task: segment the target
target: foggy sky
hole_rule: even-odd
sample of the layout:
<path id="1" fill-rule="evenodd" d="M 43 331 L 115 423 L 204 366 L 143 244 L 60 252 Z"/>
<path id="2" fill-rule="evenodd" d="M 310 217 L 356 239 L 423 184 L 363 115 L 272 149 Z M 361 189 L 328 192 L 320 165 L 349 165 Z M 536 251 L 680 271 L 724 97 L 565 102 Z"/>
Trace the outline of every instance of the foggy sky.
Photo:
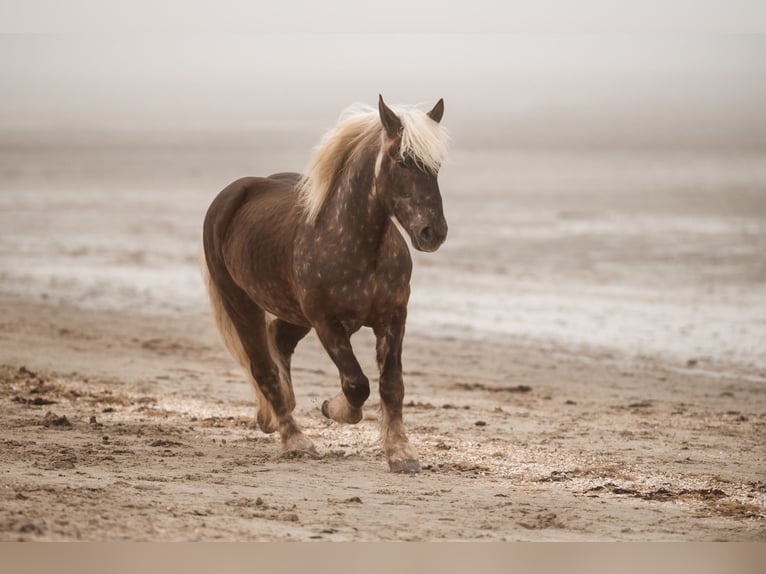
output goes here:
<path id="1" fill-rule="evenodd" d="M 331 123 L 343 107 L 357 100 L 374 104 L 379 92 L 390 102 L 431 104 L 443 96 L 447 103 L 447 117 L 457 126 L 529 119 L 538 122 L 546 118 L 577 117 L 596 122 L 622 111 L 655 110 L 671 118 L 693 112 L 728 127 L 765 131 L 762 116 L 753 112 L 766 103 L 766 38 L 747 36 L 590 36 L 374 34 L 276 35 L 82 35 L 0 36 L 0 129 L 138 130 L 147 129 L 255 129 L 272 126 L 300 126 L 308 116 Z"/>

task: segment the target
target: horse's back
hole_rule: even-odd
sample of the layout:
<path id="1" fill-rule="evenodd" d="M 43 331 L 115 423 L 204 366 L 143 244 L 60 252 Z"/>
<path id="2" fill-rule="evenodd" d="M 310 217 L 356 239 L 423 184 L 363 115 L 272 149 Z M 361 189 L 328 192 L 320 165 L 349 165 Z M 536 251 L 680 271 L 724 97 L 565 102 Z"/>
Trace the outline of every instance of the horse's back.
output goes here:
<path id="1" fill-rule="evenodd" d="M 206 214 L 203 233 L 214 233 L 214 228 L 218 229 L 221 240 L 225 236 L 235 219 L 240 216 L 243 209 L 247 210 L 250 217 L 268 220 L 270 216 L 278 213 L 290 220 L 297 218 L 298 214 L 297 203 L 298 196 L 295 188 L 301 174 L 282 173 L 267 177 L 243 177 L 226 186 L 213 200 Z"/>
<path id="2" fill-rule="evenodd" d="M 220 250 L 225 239 L 228 235 L 234 221 L 239 215 L 241 210 L 247 207 L 249 212 L 254 212 L 256 219 L 265 219 L 266 212 L 270 214 L 278 210 L 288 216 L 297 205 L 297 194 L 294 190 L 295 186 L 287 177 L 277 179 L 270 177 L 244 177 L 233 182 L 224 188 L 213 200 L 207 211 L 203 227 L 203 235 L 206 252 L 210 248 Z"/>
<path id="3" fill-rule="evenodd" d="M 302 174 L 295 172 L 279 172 L 268 176 L 269 179 L 277 180 L 291 183 L 296 186 L 300 181 L 302 177 Z"/>

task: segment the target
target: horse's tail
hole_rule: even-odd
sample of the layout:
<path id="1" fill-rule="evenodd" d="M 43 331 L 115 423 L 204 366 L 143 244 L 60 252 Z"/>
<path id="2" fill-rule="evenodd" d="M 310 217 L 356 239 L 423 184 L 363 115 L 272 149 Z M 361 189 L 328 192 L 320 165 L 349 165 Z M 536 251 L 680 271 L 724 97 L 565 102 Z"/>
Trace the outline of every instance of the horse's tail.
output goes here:
<path id="1" fill-rule="evenodd" d="M 251 371 L 250 360 L 224 301 L 223 289 L 229 297 L 239 299 L 247 297 L 230 275 L 223 258 L 222 243 L 232 219 L 246 198 L 247 192 L 243 185 L 238 188 L 224 190 L 212 203 L 206 215 L 203 228 L 203 254 L 200 261 L 202 273 L 209 297 L 212 312 L 216 326 L 227 349 L 235 360 L 241 365 L 255 386 Z"/>
<path id="2" fill-rule="evenodd" d="M 229 352 L 251 378 L 250 369 L 250 360 L 239 337 L 236 328 L 224 306 L 222 297 L 220 291 L 211 277 L 204 253 L 200 259 L 200 264 L 203 277 L 207 290 L 211 309 L 215 323 L 225 346 Z"/>

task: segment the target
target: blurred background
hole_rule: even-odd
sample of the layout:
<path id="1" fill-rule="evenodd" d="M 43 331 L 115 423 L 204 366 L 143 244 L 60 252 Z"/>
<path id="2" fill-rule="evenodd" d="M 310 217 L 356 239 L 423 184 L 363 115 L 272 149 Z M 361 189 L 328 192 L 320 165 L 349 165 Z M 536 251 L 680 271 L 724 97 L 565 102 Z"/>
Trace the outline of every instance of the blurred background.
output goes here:
<path id="1" fill-rule="evenodd" d="M 757 36 L 369 34 L 220 36 L 36 35 L 0 37 L 0 293 L 59 304 L 154 314 L 205 313 L 207 303 L 197 267 L 204 213 L 215 194 L 236 177 L 302 170 L 321 136 L 353 101 L 374 104 L 380 92 L 389 103 L 421 104 L 427 110 L 442 96 L 447 104 L 444 122 L 452 136 L 451 155 L 439 178 L 451 235 L 437 254 L 416 254 L 409 324 L 410 334 L 509 341 L 514 344 L 597 350 L 600 356 L 655 357 L 684 364 L 725 366 L 766 381 L 766 79 L 766 38 Z"/>

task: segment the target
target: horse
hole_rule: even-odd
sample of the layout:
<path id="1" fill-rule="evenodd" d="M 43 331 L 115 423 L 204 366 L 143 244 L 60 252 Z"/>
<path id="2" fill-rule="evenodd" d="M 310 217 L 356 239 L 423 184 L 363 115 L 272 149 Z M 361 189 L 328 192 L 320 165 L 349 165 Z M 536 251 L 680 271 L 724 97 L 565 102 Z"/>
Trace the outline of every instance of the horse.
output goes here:
<path id="1" fill-rule="evenodd" d="M 225 187 L 209 205 L 203 224 L 203 267 L 214 319 L 226 347 L 243 368 L 255 389 L 257 402 L 256 422 L 264 433 L 279 432 L 284 456 L 318 456 L 314 443 L 302 433 L 292 414 L 296 404 L 290 372 L 291 358 L 299 341 L 313 329 L 339 371 L 341 392 L 322 403 L 321 413 L 339 423 L 357 423 L 364 417 L 362 408 L 370 393 L 370 384 L 351 348 L 350 337 L 364 326 L 374 329 L 381 404 L 381 439 L 391 472 L 419 473 L 418 454 L 407 438 L 402 417 L 404 390 L 401 359 L 413 262 L 403 232 L 418 251 L 433 252 L 445 241 L 448 229 L 437 179 L 440 167 L 446 157 L 448 135 L 441 123 L 444 110 L 443 98 L 427 113 L 410 106 L 389 108 L 380 95 L 377 109 L 361 106 L 349 108 L 318 145 L 304 175 L 293 172 L 242 178 Z"/>

